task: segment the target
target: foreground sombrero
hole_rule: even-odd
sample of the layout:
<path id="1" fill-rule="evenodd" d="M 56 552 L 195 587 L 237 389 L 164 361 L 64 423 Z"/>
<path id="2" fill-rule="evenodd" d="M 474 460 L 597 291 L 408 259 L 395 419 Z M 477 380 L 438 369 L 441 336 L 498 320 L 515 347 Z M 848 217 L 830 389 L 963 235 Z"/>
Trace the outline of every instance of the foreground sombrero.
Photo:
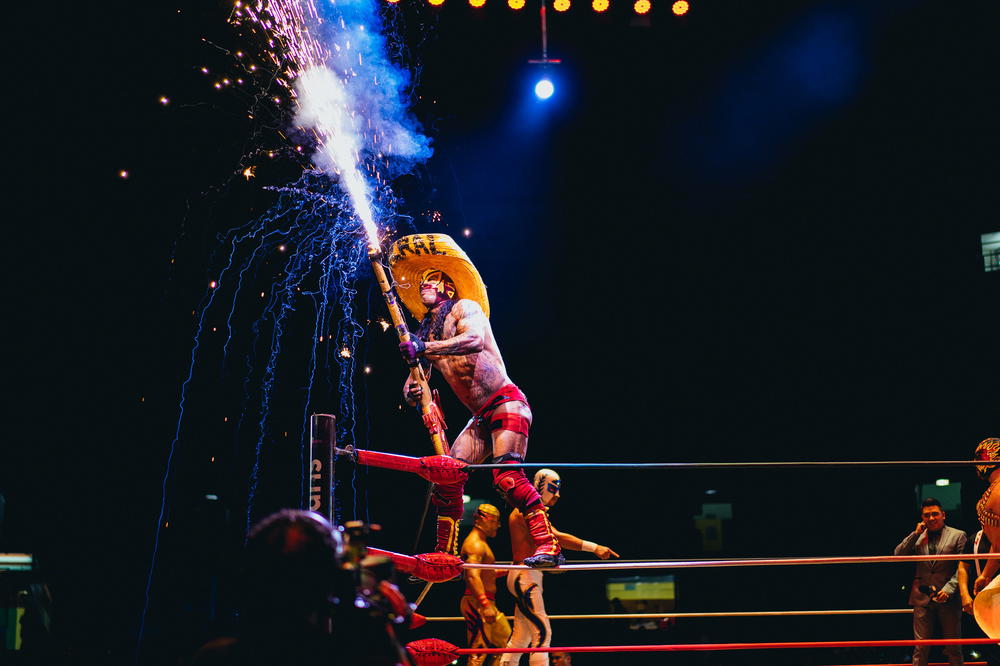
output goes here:
<path id="1" fill-rule="evenodd" d="M 477 301 L 488 318 L 490 313 L 486 287 L 478 271 L 466 254 L 449 235 L 441 234 L 413 234 L 401 238 L 394 243 L 389 252 L 389 263 L 400 299 L 413 316 L 420 320 L 427 310 L 421 301 L 419 288 L 424 272 L 434 269 L 443 271 L 454 281 L 458 298 Z"/>

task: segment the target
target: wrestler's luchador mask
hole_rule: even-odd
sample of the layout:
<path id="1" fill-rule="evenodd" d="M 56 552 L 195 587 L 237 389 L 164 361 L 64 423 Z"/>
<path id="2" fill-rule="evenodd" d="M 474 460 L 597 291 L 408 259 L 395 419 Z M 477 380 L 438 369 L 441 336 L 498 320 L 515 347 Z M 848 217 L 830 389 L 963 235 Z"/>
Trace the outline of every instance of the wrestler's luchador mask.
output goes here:
<path id="1" fill-rule="evenodd" d="M 541 497 L 543 504 L 550 507 L 553 506 L 560 496 L 561 479 L 558 473 L 550 469 L 541 469 L 534 475 L 534 485 Z"/>
<path id="2" fill-rule="evenodd" d="M 1000 468 L 1000 438 L 988 438 L 980 442 L 975 451 L 974 459 L 978 461 L 988 461 L 993 464 L 988 464 L 976 465 L 977 471 L 981 479 L 986 480 L 995 469 Z"/>
<path id="3" fill-rule="evenodd" d="M 499 520 L 500 514 L 499 510 L 493 504 L 483 503 L 477 507 L 477 515 L 487 519 Z"/>
<path id="4" fill-rule="evenodd" d="M 444 300 L 454 299 L 458 293 L 454 282 L 448 275 L 441 271 L 436 269 L 426 270 L 421 279 L 421 293 L 428 286 L 433 287 L 438 294 L 437 302 Z"/>

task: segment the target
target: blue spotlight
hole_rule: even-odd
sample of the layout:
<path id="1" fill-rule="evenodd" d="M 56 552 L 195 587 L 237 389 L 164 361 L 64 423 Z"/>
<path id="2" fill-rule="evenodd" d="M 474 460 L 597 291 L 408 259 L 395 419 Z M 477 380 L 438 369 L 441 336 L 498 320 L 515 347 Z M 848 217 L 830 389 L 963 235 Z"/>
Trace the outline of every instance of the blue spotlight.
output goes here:
<path id="1" fill-rule="evenodd" d="M 534 90 L 536 96 L 541 100 L 546 100 L 554 94 L 554 86 L 550 79 L 544 78 L 536 83 Z"/>

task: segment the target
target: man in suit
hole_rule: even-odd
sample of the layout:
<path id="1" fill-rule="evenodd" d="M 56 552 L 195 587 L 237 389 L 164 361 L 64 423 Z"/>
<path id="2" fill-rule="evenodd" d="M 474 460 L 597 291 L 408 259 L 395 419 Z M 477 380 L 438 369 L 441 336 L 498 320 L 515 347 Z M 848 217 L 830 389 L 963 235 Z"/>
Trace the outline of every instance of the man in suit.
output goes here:
<path id="1" fill-rule="evenodd" d="M 918 562 L 909 598 L 909 605 L 913 607 L 913 623 L 914 639 L 932 639 L 935 622 L 940 623 L 942 638 L 960 638 L 961 616 L 961 599 L 958 589 L 958 561 L 954 560 Z M 966 550 L 967 535 L 962 531 L 945 525 L 946 514 L 937 499 L 927 498 L 922 502 L 921 518 L 913 532 L 906 536 L 894 551 L 894 555 L 915 555 L 960 554 Z M 948 646 L 943 649 L 951 666 L 963 666 L 963 658 L 960 646 Z M 929 646 L 915 646 L 912 663 L 916 666 L 926 666 L 929 654 Z"/>

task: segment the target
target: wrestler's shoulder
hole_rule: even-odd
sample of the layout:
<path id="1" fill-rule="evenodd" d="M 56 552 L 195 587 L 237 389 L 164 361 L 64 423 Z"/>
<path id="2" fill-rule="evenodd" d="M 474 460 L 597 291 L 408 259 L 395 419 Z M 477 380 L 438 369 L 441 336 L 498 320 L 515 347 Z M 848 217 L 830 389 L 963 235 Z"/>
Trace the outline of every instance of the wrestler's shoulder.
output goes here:
<path id="1" fill-rule="evenodd" d="M 464 553 L 481 555 L 485 552 L 489 551 L 489 547 L 484 541 L 477 537 L 471 535 L 463 542 L 461 551 Z"/>
<path id="2" fill-rule="evenodd" d="M 451 311 L 451 314 L 456 317 L 468 317 L 483 313 L 482 307 L 476 301 L 469 299 L 459 299 L 455 304 Z"/>

